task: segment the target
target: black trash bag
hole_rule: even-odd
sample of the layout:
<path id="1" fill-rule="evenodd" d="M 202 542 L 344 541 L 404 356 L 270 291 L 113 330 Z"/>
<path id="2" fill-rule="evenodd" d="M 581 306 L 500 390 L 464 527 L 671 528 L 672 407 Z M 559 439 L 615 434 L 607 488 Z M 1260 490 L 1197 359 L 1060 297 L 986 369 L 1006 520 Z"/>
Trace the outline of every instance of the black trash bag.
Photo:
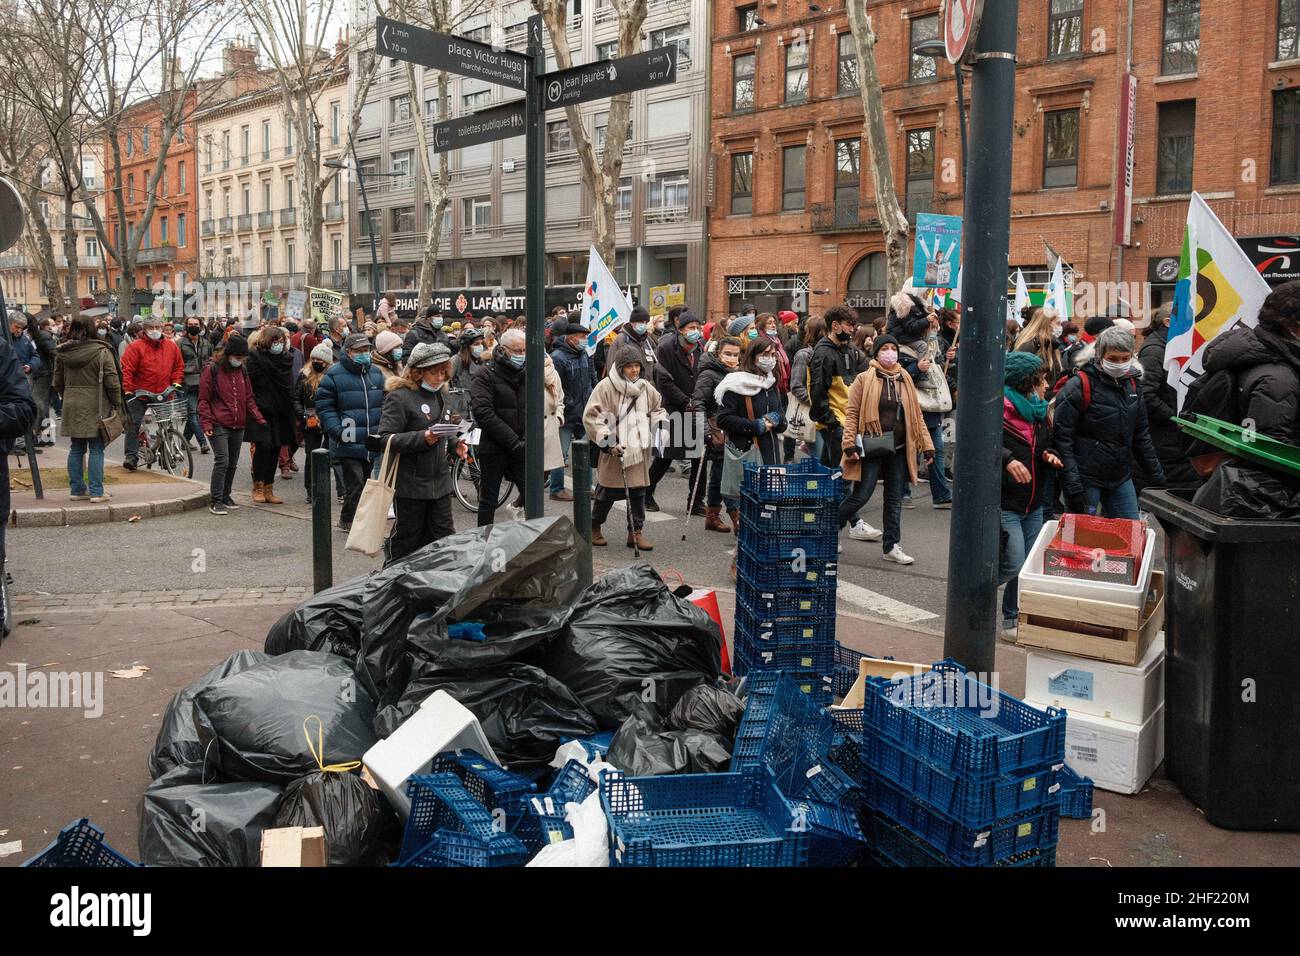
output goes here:
<path id="1" fill-rule="evenodd" d="M 310 747 L 322 743 L 321 761 L 326 765 L 360 759 L 377 740 L 373 728 L 375 709 L 372 699 L 356 679 L 351 663 L 335 655 L 311 651 L 290 651 L 200 689 L 194 700 L 194 716 L 208 771 L 230 779 L 287 784 L 320 766 Z"/>
<path id="2" fill-rule="evenodd" d="M 540 662 L 543 669 L 571 689 L 605 728 L 619 727 L 651 688 L 657 714 L 665 718 L 684 692 L 701 683 L 712 683 L 720 673 L 721 634 L 717 625 L 702 609 L 673 594 L 649 565 L 641 563 L 607 573 L 579 596 L 563 634 L 548 647 Z"/>
<path id="3" fill-rule="evenodd" d="M 679 699 L 669 715 L 667 725 L 671 730 L 697 730 L 717 735 L 727 741 L 733 742 L 745 710 L 745 703 L 730 690 L 724 687 L 701 684 L 687 690 Z"/>
<path id="4" fill-rule="evenodd" d="M 607 762 L 631 776 L 647 776 L 682 773 L 713 773 L 727 770 L 731 757 L 728 741 L 719 735 L 697 730 L 664 730 L 654 718 L 640 713 L 627 718 L 615 734 L 606 757 Z"/>
<path id="5" fill-rule="evenodd" d="M 433 673 L 417 675 L 409 684 L 405 695 L 394 705 L 381 709 L 376 720 L 376 729 L 381 736 L 388 736 L 436 690 L 444 690 L 474 714 L 499 760 L 511 768 L 543 765 L 551 760 L 562 737 L 586 737 L 599 731 L 595 719 L 569 689 L 536 667 L 516 662 L 508 662 L 491 668 L 464 674 Z"/>
<path id="6" fill-rule="evenodd" d="M 285 787 L 274 822 L 274 827 L 324 827 L 329 866 L 382 866 L 388 863 L 389 851 L 386 841 L 395 819 L 378 793 L 354 773 L 316 771 L 299 778 Z"/>
<path id="7" fill-rule="evenodd" d="M 242 782 L 203 782 L 202 766 L 191 764 L 174 768 L 152 783 L 145 791 L 140 808 L 139 847 L 141 862 L 149 866 L 258 866 L 262 831 L 273 826 L 283 789 L 275 784 Z"/>
<path id="8" fill-rule="evenodd" d="M 156 741 L 148 759 L 150 777 L 155 779 L 183 764 L 203 762 L 203 750 L 193 716 L 193 700 L 200 690 L 226 677 L 230 676 L 268 659 L 266 654 L 256 651 L 244 650 L 236 652 L 196 681 L 175 695 L 166 707 Z"/>
<path id="9" fill-rule="evenodd" d="M 268 632 L 265 643 L 265 652 L 270 655 L 279 655 L 295 650 L 310 650 L 332 653 L 354 661 L 360 652 L 362 628 L 362 605 L 368 582 L 368 576 L 361 576 L 315 594 L 281 617 Z"/>
<path id="10" fill-rule="evenodd" d="M 1229 460 L 1222 464 L 1201 487 L 1193 498 L 1193 504 L 1226 517 L 1250 520 L 1300 520 L 1300 480 L 1290 479 L 1275 471 Z"/>
<path id="11" fill-rule="evenodd" d="M 421 614 L 411 622 L 407 635 L 408 644 L 415 652 L 423 674 L 432 670 L 464 673 L 525 656 L 535 648 L 542 647 L 560 635 L 570 613 L 567 607 L 532 606 L 513 601 L 493 601 L 482 604 L 463 617 L 449 618 L 434 612 Z M 482 624 L 483 641 L 449 637 L 449 626 L 463 621 Z"/>
<path id="12" fill-rule="evenodd" d="M 369 576 L 363 608 L 363 634 L 357 674 L 379 705 L 395 704 L 420 670 L 418 664 L 425 653 L 443 661 L 493 661 L 513 656 L 525 648 L 514 642 L 489 641 L 475 650 L 468 641 L 447 642 L 444 626 L 453 622 L 479 620 L 480 607 L 489 615 L 510 604 L 555 612 L 568 608 L 579 590 L 574 531 L 569 519 L 559 516 L 519 522 L 504 522 L 445 537 Z M 540 630 L 521 641 L 525 647 L 548 638 L 550 625 L 539 616 L 528 621 L 527 628 Z M 412 641 L 407 640 L 415 620 L 420 619 Z"/>

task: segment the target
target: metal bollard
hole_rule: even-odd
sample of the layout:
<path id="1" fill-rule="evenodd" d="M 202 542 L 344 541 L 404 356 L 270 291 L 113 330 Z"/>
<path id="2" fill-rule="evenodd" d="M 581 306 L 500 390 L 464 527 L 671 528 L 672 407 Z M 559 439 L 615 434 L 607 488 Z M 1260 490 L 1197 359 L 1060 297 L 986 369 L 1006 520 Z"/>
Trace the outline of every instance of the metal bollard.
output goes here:
<path id="1" fill-rule="evenodd" d="M 36 436 L 33 429 L 29 428 L 25 436 L 26 452 L 32 480 L 34 496 L 39 500 L 44 499 L 43 486 L 39 467 L 36 456 Z"/>
<path id="2" fill-rule="evenodd" d="M 579 581 L 583 588 L 590 586 L 593 580 L 593 557 L 591 539 L 591 445 L 586 438 L 574 440 L 569 447 L 573 468 L 574 523 L 577 540 L 577 562 Z"/>
<path id="3" fill-rule="evenodd" d="M 312 513 L 313 585 L 315 593 L 332 587 L 332 578 L 331 475 L 331 457 L 328 449 L 315 449 L 310 456 L 311 479 L 313 500 Z"/>

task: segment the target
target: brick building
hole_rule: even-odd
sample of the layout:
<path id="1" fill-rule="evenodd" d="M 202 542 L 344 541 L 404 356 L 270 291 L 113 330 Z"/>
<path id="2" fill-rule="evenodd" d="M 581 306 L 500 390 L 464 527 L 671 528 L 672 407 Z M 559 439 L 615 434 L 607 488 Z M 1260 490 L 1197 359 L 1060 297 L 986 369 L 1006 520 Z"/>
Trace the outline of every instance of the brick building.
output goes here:
<path id="1" fill-rule="evenodd" d="M 1300 13 L 1294 0 L 1236 0 L 1212 5 L 1193 0 L 1134 0 L 1132 7 L 1118 0 L 1021 0 L 1013 146 L 1010 267 L 1023 267 L 1033 286 L 1045 276 L 1048 243 L 1074 268 L 1082 314 L 1119 293 L 1137 309 L 1172 295 L 1169 259 L 1179 253 L 1189 191 L 1198 190 L 1259 262 L 1300 226 Z M 857 67 L 844 9 L 789 0 L 727 1 L 714 6 L 711 141 L 714 192 L 710 215 L 709 312 L 728 312 L 745 300 L 766 309 L 806 303 L 811 312 L 848 300 L 870 314 L 883 306 L 884 265 L 856 81 Z M 869 2 L 878 38 L 877 51 L 896 188 L 908 211 L 962 214 L 961 151 L 953 69 L 945 62 L 911 52 L 917 42 L 941 34 L 938 0 Z M 1120 113 L 1130 34 L 1136 98 L 1132 223 L 1128 245 L 1115 243 Z M 1270 278 L 1283 278 L 1291 263 L 1275 260 Z M 1134 283 L 1105 291 L 1100 283 Z"/>

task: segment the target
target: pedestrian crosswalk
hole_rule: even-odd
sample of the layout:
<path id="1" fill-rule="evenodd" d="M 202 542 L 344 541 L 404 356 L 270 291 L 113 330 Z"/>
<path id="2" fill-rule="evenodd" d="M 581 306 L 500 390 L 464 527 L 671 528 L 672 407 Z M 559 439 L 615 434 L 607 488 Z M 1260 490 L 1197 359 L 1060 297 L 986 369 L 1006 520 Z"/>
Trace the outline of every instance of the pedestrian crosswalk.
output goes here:
<path id="1" fill-rule="evenodd" d="M 839 600 L 859 610 L 899 623 L 916 623 L 937 618 L 938 614 L 910 605 L 887 596 L 841 579 L 838 585 L 838 596 Z"/>

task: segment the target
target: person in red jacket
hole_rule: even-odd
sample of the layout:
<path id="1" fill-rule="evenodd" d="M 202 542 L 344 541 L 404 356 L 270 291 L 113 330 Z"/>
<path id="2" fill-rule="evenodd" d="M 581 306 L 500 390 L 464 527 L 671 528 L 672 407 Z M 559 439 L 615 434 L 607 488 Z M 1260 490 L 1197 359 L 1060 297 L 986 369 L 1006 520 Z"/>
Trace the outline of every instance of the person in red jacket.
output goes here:
<path id="1" fill-rule="evenodd" d="M 126 406 L 133 423 L 125 429 L 125 449 L 123 467 L 130 472 L 136 470 L 137 465 L 139 428 L 149 400 L 134 397 L 137 390 L 157 395 L 172 389 L 181 389 L 184 381 L 184 359 L 176 342 L 163 334 L 163 322 L 160 316 L 150 315 L 143 319 L 144 335 L 128 344 L 122 356 L 121 363 L 123 390 L 128 400 Z"/>
<path id="2" fill-rule="evenodd" d="M 229 508 L 238 508 L 231 495 L 240 448 L 249 419 L 263 426 L 267 423 L 256 403 L 251 382 L 244 366 L 249 354 L 248 342 L 239 335 L 232 335 L 202 373 L 199 391 L 199 416 L 203 432 L 210 442 L 214 459 L 210 482 L 210 512 L 214 515 L 227 515 Z"/>

